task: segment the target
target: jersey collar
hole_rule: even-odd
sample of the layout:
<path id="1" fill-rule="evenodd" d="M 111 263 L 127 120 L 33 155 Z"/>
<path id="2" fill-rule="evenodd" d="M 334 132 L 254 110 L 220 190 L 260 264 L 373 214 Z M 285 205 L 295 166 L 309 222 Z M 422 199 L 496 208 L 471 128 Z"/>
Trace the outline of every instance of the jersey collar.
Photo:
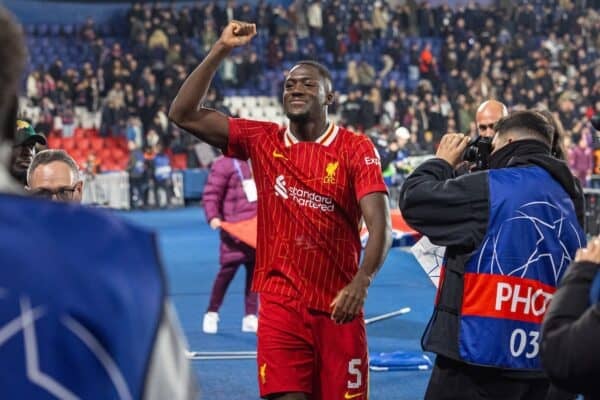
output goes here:
<path id="1" fill-rule="evenodd" d="M 332 122 L 331 122 L 328 127 L 323 134 L 313 142 L 320 144 L 324 146 L 329 146 L 333 141 L 337 135 L 340 128 Z M 286 147 L 289 147 L 295 144 L 300 142 L 291 132 L 288 127 L 284 134 L 284 142 Z"/>

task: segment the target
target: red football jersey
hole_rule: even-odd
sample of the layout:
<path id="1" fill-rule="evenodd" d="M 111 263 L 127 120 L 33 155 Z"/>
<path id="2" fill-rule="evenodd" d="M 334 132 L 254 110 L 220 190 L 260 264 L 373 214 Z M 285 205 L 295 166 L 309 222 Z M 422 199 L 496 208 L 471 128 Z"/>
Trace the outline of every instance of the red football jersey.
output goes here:
<path id="1" fill-rule="evenodd" d="M 369 138 L 349 131 L 332 123 L 323 135 L 314 142 L 299 142 L 288 130 L 272 123 L 230 118 L 227 155 L 241 159 L 250 159 L 258 192 L 257 239 L 257 253 L 253 284 L 254 291 L 301 298 L 309 308 L 327 312 L 337 292 L 350 282 L 357 272 L 360 253 L 359 224 L 361 216 L 359 200 L 371 192 L 387 192 L 382 175 L 379 157 Z"/>

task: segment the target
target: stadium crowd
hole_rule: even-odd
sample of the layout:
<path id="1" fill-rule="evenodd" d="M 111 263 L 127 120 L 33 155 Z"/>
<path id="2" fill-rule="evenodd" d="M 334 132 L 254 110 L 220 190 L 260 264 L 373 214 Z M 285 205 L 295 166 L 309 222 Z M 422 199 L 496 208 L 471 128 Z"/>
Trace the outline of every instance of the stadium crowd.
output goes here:
<path id="1" fill-rule="evenodd" d="M 600 16 L 597 4 L 564 0 L 525 2 L 497 1 L 494 7 L 486 8 L 473 1 L 458 9 L 415 1 L 295 0 L 287 7 L 262 1 L 255 7 L 229 0 L 224 6 L 213 2 L 200 2 L 193 7 L 134 3 L 125 20 L 118 20 L 113 28 L 97 26 L 91 18 L 75 31 L 59 30 L 55 35 L 73 35 L 81 62 L 76 64 L 60 57 L 49 64 L 32 65 L 25 84 L 28 103 L 38 108 L 35 129 L 47 135 L 72 136 L 85 115 L 94 115 L 100 137 L 127 138 L 130 155 L 161 144 L 167 155 L 185 154 L 176 167 L 182 168 L 202 166 L 194 150 L 195 139 L 168 122 L 166 110 L 185 77 L 205 54 L 229 20 L 256 21 L 259 35 L 252 44 L 233 53 L 223 64 L 215 81 L 216 90 L 209 97 L 209 105 L 239 116 L 240 108 L 227 109 L 223 104 L 224 95 L 275 95 L 280 89 L 286 69 L 298 59 L 316 59 L 331 68 L 338 100 L 332 112 L 344 126 L 370 135 L 388 164 L 383 166 L 388 178 L 411 168 L 401 162 L 405 157 L 432 153 L 444 132 L 454 131 L 477 135 L 474 119 L 477 106 L 487 98 L 497 98 L 511 109 L 542 108 L 552 110 L 564 125 L 571 169 L 588 185 L 593 171 L 593 149 L 599 146 L 588 119 L 600 111 L 600 68 L 598 53 L 600 46 Z M 28 30 L 31 37 L 50 34 L 33 27 Z M 112 163 L 108 169 L 125 167 L 125 163 Z M 127 22 L 128 32 L 118 29 Z"/>

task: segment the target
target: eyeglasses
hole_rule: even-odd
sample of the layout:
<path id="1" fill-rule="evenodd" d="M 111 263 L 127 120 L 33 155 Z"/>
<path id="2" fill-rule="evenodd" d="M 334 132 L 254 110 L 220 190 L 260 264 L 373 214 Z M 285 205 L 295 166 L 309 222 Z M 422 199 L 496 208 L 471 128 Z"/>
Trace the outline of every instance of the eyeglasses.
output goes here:
<path id="1" fill-rule="evenodd" d="M 490 123 L 492 124 L 479 124 L 478 127 L 479 131 L 486 131 L 487 129 L 491 129 L 493 130 L 495 123 Z"/>
<path id="2" fill-rule="evenodd" d="M 33 196 L 41 198 L 50 199 L 55 198 L 59 200 L 66 201 L 72 200 L 73 196 L 76 189 L 76 185 L 70 187 L 64 187 L 52 190 L 50 189 L 44 189 L 46 188 L 35 190 L 31 192 Z"/>

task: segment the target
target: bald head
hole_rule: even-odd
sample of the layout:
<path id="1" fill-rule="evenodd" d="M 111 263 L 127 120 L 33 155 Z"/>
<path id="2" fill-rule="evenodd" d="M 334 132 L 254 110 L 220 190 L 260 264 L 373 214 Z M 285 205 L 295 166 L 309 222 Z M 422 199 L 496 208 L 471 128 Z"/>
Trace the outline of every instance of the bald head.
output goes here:
<path id="1" fill-rule="evenodd" d="M 496 100 L 489 100 L 482 103 L 477 110 L 475 119 L 478 130 L 480 136 L 488 137 L 492 137 L 494 133 L 493 127 L 496 122 L 502 118 L 508 115 L 507 107 L 502 103 Z"/>

